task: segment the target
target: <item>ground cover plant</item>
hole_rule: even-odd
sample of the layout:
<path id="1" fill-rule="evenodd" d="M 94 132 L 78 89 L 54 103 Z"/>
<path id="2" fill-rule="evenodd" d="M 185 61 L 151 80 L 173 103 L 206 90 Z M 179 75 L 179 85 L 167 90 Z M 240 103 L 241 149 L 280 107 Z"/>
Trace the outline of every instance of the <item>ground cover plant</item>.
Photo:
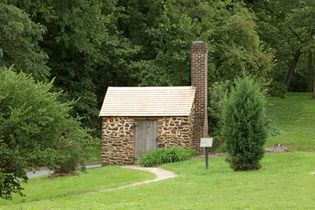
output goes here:
<path id="1" fill-rule="evenodd" d="M 140 158 L 139 163 L 145 167 L 156 166 L 163 164 L 163 163 L 178 162 L 190 159 L 195 153 L 195 151 L 191 149 L 184 149 L 176 147 L 169 147 L 167 148 L 160 148 L 147 154 L 146 154 Z"/>

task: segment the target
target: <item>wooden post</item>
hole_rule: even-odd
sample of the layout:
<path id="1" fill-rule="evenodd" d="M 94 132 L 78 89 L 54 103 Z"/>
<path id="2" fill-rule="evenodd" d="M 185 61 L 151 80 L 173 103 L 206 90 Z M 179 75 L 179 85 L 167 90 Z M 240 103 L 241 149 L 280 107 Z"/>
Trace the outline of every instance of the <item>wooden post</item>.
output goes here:
<path id="1" fill-rule="evenodd" d="M 209 162 L 209 156 L 208 158 L 209 154 L 209 147 L 212 147 L 213 139 L 214 138 L 201 138 L 200 141 L 200 145 L 201 149 L 203 146 L 205 149 L 205 166 L 206 170 L 208 170 Z"/>
<path id="2" fill-rule="evenodd" d="M 208 163 L 209 159 L 208 154 L 209 150 L 208 152 L 208 147 L 205 147 L 205 166 L 207 171 L 208 169 Z"/>

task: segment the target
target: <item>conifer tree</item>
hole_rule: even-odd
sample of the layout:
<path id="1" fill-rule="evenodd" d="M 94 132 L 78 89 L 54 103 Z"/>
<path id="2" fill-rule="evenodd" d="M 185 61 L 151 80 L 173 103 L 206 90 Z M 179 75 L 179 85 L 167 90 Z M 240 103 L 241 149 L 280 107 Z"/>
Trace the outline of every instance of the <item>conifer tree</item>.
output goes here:
<path id="1" fill-rule="evenodd" d="M 238 171 L 258 169 L 261 167 L 260 162 L 264 154 L 264 145 L 267 135 L 266 129 L 265 106 L 265 98 L 261 92 L 260 85 L 251 78 L 246 76 L 242 79 L 236 79 L 236 86 L 232 90 L 228 97 L 226 97 L 223 103 L 222 130 L 222 136 L 226 143 L 229 155 L 227 160 L 233 170 Z"/>

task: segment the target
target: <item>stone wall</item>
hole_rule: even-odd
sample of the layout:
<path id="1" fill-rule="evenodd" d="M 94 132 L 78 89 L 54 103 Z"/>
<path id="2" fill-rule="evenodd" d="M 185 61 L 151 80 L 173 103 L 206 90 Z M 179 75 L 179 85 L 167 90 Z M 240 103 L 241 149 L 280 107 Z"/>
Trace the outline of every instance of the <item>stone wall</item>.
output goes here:
<path id="1" fill-rule="evenodd" d="M 125 117 L 103 117 L 102 122 L 102 148 L 101 157 L 102 165 L 115 164 L 134 164 L 134 143 L 135 127 L 133 118 Z"/>
<path id="2" fill-rule="evenodd" d="M 165 117 L 158 119 L 158 139 L 157 146 L 160 148 L 174 146 L 185 148 L 191 148 L 192 142 L 192 137 L 193 133 L 192 126 L 192 118 L 190 117 Z"/>
<path id="3" fill-rule="evenodd" d="M 103 117 L 102 122 L 102 146 L 101 159 L 103 166 L 111 164 L 115 165 L 124 164 L 134 164 L 134 156 L 135 126 L 135 122 L 138 118 L 126 117 Z M 192 143 L 193 137 L 193 125 L 194 117 L 193 112 L 190 116 L 186 117 L 161 117 L 156 119 L 158 124 L 157 139 L 157 144 L 158 148 L 168 147 L 175 146 L 183 148 L 194 148 Z"/>

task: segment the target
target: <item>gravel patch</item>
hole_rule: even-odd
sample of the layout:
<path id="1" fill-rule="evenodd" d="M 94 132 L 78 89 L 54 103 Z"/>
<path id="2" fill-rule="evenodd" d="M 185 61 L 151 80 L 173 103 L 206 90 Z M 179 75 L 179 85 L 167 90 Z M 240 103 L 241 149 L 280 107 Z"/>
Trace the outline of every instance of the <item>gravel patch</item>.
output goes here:
<path id="1" fill-rule="evenodd" d="M 30 178 L 28 179 L 33 178 L 46 175 L 52 175 L 53 173 L 53 171 L 48 169 L 43 169 L 39 170 L 31 171 L 27 172 L 27 177 Z M 88 169 L 97 168 L 101 167 L 101 164 L 89 164 L 91 165 L 86 165 L 87 170 Z"/>
<path id="2" fill-rule="evenodd" d="M 286 152 L 290 150 L 285 146 L 280 144 L 276 144 L 271 147 L 265 148 L 265 151 L 268 152 Z"/>

